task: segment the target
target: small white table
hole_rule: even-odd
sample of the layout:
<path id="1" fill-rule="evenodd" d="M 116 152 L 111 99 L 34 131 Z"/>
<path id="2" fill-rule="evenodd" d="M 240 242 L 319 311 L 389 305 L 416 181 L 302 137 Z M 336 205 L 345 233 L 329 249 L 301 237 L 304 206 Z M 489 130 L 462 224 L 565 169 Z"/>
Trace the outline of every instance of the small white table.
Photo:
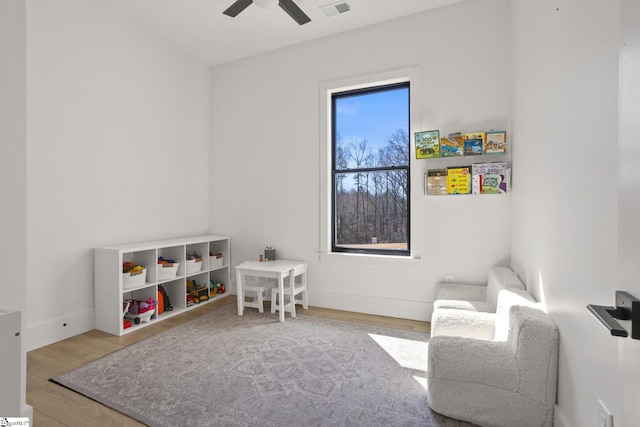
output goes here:
<path id="1" fill-rule="evenodd" d="M 237 284 L 237 297 L 238 315 L 242 317 L 244 309 L 244 290 L 245 276 L 256 276 L 260 277 L 273 278 L 277 279 L 279 291 L 280 295 L 284 295 L 284 279 L 290 275 L 294 268 L 301 265 L 305 265 L 303 261 L 287 260 L 277 260 L 273 261 L 248 261 L 236 266 Z M 279 318 L 280 322 L 284 322 L 285 317 L 284 315 L 285 309 L 279 310 Z"/>

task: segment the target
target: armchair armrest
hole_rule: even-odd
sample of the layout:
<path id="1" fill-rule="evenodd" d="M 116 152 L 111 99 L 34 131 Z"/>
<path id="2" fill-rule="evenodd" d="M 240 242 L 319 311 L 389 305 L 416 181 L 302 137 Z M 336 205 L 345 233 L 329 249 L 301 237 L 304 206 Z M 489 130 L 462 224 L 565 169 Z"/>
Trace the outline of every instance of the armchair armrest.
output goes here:
<path id="1" fill-rule="evenodd" d="M 479 383 L 511 391 L 517 391 L 520 380 L 520 375 L 516 358 L 507 342 L 488 341 L 471 338 L 448 336 L 436 336 L 429 339 L 428 354 L 428 376 L 429 382 L 440 379 L 458 381 L 462 383 Z"/>

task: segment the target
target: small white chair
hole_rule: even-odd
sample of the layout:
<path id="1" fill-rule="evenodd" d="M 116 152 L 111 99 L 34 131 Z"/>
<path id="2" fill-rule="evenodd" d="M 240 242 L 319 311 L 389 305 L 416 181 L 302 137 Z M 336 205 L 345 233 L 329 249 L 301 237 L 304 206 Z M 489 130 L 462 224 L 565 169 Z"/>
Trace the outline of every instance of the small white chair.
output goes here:
<path id="1" fill-rule="evenodd" d="M 273 283 L 263 279 L 258 279 L 258 280 L 247 282 L 245 282 L 243 290 L 246 297 L 246 292 L 256 292 L 256 298 L 252 301 L 244 301 L 244 307 L 248 307 L 257 308 L 260 313 L 264 313 L 264 300 L 269 298 L 268 290 L 273 288 L 274 284 Z"/>
<path id="2" fill-rule="evenodd" d="M 293 268 L 289 275 L 289 282 L 284 285 L 284 295 L 279 295 L 279 290 L 277 286 L 274 286 L 271 291 L 271 313 L 275 313 L 276 309 L 290 312 L 292 319 L 296 317 L 295 304 L 301 304 L 305 310 L 308 308 L 307 282 L 307 266 L 306 262 L 302 262 Z M 301 276 L 300 282 L 296 283 L 296 276 Z M 285 304 L 285 296 L 287 296 L 289 302 Z M 300 295 L 300 298 L 296 298 L 296 295 Z"/>
<path id="3" fill-rule="evenodd" d="M 239 301 L 242 301 L 243 307 L 257 308 L 261 314 L 264 312 L 264 300 L 269 298 L 269 290 L 274 286 L 274 282 L 264 278 L 252 276 L 252 280 L 247 280 L 247 275 L 236 269 L 238 281 L 242 281 L 242 295 L 238 295 Z M 255 293 L 256 295 L 253 301 L 246 301 L 247 292 Z"/>

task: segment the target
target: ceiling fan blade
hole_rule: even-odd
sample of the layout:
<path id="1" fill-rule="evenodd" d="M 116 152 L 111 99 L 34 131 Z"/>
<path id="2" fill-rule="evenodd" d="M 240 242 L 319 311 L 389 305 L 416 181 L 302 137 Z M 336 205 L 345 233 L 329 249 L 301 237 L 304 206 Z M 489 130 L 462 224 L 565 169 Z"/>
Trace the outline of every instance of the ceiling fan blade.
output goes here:
<path id="1" fill-rule="evenodd" d="M 293 19 L 300 25 L 310 22 L 311 19 L 295 4 L 293 0 L 279 0 L 279 6 Z"/>
<path id="2" fill-rule="evenodd" d="M 224 14 L 233 17 L 235 17 L 246 8 L 254 2 L 251 0 L 237 0 L 227 9 L 222 13 Z"/>

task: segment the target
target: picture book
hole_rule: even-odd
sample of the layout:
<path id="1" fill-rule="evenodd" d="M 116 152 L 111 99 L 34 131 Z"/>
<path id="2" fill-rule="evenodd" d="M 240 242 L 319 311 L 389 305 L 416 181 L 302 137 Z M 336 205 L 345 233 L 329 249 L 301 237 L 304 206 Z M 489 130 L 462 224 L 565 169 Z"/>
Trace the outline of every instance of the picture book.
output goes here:
<path id="1" fill-rule="evenodd" d="M 454 134 L 450 134 L 446 137 L 442 137 L 440 140 L 440 156 L 443 157 L 464 156 L 464 148 L 463 141 L 461 133 L 456 133 Z"/>
<path id="2" fill-rule="evenodd" d="M 435 158 L 440 157 L 440 139 L 438 130 L 431 130 L 433 131 L 415 132 L 416 159 Z"/>
<path id="3" fill-rule="evenodd" d="M 425 190 L 427 195 L 447 195 L 447 169 L 435 169 L 431 170 L 427 170 L 427 172 L 425 175 Z"/>
<path id="4" fill-rule="evenodd" d="M 462 194 L 471 194 L 471 167 L 467 166 L 462 167 L 453 167 L 447 168 L 447 194 L 453 195 Z"/>
<path id="5" fill-rule="evenodd" d="M 463 150 L 465 156 L 476 155 L 482 155 L 484 152 L 485 132 L 473 132 L 463 134 Z"/>
<path id="6" fill-rule="evenodd" d="M 505 194 L 508 190 L 508 170 L 505 162 L 494 162 L 492 163 L 481 163 L 472 165 L 472 194 Z"/>
<path id="7" fill-rule="evenodd" d="M 491 131 L 486 133 L 486 140 L 484 150 L 485 154 L 501 154 L 506 152 L 506 131 Z"/>

